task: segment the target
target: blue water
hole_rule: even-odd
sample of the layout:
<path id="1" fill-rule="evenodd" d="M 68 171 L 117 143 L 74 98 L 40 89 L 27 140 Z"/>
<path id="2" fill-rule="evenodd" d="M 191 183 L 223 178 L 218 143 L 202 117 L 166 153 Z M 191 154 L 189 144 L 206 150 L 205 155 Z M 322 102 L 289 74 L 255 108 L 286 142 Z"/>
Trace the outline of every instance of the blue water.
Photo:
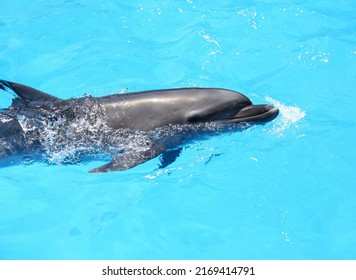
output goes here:
<path id="1" fill-rule="evenodd" d="M 328 0 L 303 3 L 295 1 L 211 1 L 205 0 L 169 1 L 94 1 L 11 1 L 0 1 L 0 78 L 26 84 L 62 98 L 80 97 L 85 93 L 100 96 L 118 92 L 191 86 L 228 88 L 245 93 L 256 103 L 272 103 L 280 107 L 282 113 L 272 123 L 190 144 L 173 164 L 164 169 L 157 169 L 159 161 L 155 159 L 128 171 L 94 175 L 86 172 L 105 163 L 99 160 L 70 165 L 39 162 L 0 167 L 0 259 L 356 259 L 356 150 L 354 142 L 356 138 L 356 12 L 353 0 L 335 1 Z M 8 106 L 5 94 L 1 93 L 0 107 Z"/>

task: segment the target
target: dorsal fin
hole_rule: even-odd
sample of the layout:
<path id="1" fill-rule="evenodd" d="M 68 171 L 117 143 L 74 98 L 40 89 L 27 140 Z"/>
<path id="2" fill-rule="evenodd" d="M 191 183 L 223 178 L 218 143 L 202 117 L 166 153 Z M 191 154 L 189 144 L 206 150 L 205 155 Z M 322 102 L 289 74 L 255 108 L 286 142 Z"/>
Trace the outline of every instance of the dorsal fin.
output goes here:
<path id="1" fill-rule="evenodd" d="M 35 102 L 40 101 L 49 102 L 53 102 L 62 100 L 58 98 L 46 93 L 30 87 L 20 84 L 3 80 L 0 80 L 0 89 L 5 90 L 9 89 L 13 91 L 20 99 L 23 99 L 28 102 Z"/>

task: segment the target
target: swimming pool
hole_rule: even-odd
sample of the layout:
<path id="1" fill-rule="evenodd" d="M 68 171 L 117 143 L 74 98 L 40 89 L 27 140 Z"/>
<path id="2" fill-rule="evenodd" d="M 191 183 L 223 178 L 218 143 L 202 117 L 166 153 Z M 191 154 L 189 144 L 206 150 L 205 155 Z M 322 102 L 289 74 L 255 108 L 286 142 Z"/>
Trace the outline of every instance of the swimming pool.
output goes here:
<path id="1" fill-rule="evenodd" d="M 0 259 L 356 259 L 356 203 L 355 156 L 356 120 L 353 114 L 356 103 L 354 92 L 356 71 L 355 8 L 352 1 L 325 1 L 301 4 L 288 1 L 269 2 L 205 1 L 201 0 L 144 2 L 135 0 L 124 4 L 108 1 L 34 1 L 25 6 L 19 2 L 2 1 L 0 5 L 0 78 L 26 84 L 63 98 L 79 97 L 86 93 L 99 96 L 117 92 L 193 86 L 230 88 L 244 93 L 256 103 L 271 103 L 279 106 L 282 114 L 272 123 L 190 144 L 173 164 L 164 169 L 157 169 L 159 161 L 155 159 L 128 171 L 98 175 L 88 174 L 88 170 L 103 164 L 100 160 L 71 165 L 51 165 L 37 162 L 0 168 Z M 1 107 L 7 106 L 7 100 L 0 98 Z"/>

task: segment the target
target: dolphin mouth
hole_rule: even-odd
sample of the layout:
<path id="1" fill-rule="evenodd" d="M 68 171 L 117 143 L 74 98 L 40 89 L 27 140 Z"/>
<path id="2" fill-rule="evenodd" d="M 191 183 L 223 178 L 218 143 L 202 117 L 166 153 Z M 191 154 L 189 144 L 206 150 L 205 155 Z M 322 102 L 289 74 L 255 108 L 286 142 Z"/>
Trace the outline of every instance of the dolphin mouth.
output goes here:
<path id="1" fill-rule="evenodd" d="M 268 122 L 274 119 L 278 116 L 279 112 L 279 109 L 271 105 L 250 105 L 248 106 L 247 106 L 242 109 L 231 118 L 226 120 L 226 121 L 230 122 L 239 123 L 243 122 L 248 123 L 261 123 Z"/>

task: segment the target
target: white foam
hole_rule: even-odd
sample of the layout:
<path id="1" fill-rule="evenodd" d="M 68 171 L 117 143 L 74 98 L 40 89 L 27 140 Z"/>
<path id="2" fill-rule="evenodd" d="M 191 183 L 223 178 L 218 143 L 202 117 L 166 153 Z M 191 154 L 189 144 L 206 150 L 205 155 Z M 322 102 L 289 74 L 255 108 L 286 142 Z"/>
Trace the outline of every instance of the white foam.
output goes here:
<path id="1" fill-rule="evenodd" d="M 278 108 L 280 113 L 279 116 L 274 122 L 272 126 L 269 130 L 270 133 L 279 137 L 283 137 L 284 135 L 284 131 L 289 128 L 292 127 L 298 127 L 298 122 L 305 117 L 306 113 L 299 108 L 300 107 L 292 106 L 288 106 L 270 97 L 266 97 L 265 100 L 273 105 Z"/>

